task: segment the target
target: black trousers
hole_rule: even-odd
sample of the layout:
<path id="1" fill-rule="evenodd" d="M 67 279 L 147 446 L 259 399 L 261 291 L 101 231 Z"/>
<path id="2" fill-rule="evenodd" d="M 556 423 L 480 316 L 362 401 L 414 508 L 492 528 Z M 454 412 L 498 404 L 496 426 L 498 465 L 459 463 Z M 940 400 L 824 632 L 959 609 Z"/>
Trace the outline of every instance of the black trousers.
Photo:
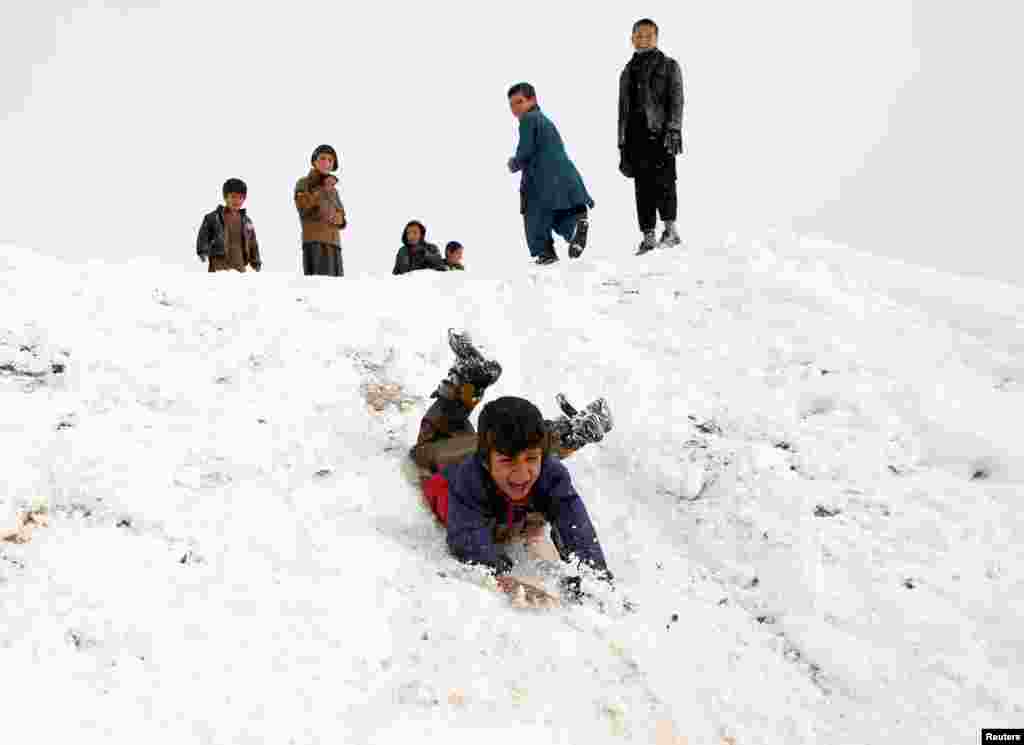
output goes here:
<path id="1" fill-rule="evenodd" d="M 634 179 L 638 223 L 642 232 L 655 230 L 658 214 L 664 221 L 676 221 L 678 208 L 676 184 L 674 177 L 670 180 L 665 178 L 665 174 L 654 172 L 641 172 L 635 174 Z"/>
<path id="2" fill-rule="evenodd" d="M 633 171 L 638 222 L 642 231 L 654 231 L 659 213 L 663 221 L 675 221 L 677 217 L 676 166 L 674 157 L 664 148 L 664 135 L 651 133 L 631 122 L 626 141 L 625 155 Z"/>

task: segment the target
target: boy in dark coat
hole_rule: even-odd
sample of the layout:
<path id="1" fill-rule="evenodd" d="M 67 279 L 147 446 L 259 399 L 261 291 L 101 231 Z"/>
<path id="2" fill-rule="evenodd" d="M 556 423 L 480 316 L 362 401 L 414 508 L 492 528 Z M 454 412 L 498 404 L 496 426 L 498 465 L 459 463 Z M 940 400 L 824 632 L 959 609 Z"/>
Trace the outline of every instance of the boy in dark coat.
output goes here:
<path id="1" fill-rule="evenodd" d="M 558 260 L 551 231 L 563 237 L 569 244 L 569 256 L 576 259 L 585 249 L 589 224 L 588 211 L 594 204 L 575 166 L 569 158 L 558 130 L 539 108 L 534 87 L 527 83 L 519 83 L 509 88 L 508 97 L 511 111 L 519 121 L 519 141 L 515 155 L 507 161 L 510 173 L 522 172 L 520 188 L 520 205 L 529 249 L 537 264 L 549 264 Z"/>
<path id="2" fill-rule="evenodd" d="M 437 247 L 433 244 L 425 242 L 426 228 L 422 223 L 416 220 L 412 220 L 406 226 L 403 231 L 401 247 L 397 253 L 392 275 L 399 275 L 423 269 L 431 269 L 439 271 L 447 271 L 447 267 Z"/>
<path id="3" fill-rule="evenodd" d="M 197 253 L 201 261 L 208 262 L 208 272 L 231 270 L 245 272 L 248 265 L 259 272 L 262 265 L 254 226 L 243 207 L 247 194 L 247 186 L 241 179 L 231 178 L 224 183 L 222 189 L 225 204 L 205 215 L 197 236 Z"/>
<path id="4" fill-rule="evenodd" d="M 311 157 L 311 168 L 307 175 L 297 181 L 294 191 L 294 200 L 300 219 L 302 234 L 303 271 L 305 275 L 343 276 L 343 263 L 340 231 L 347 226 L 346 212 L 336 189 L 337 179 L 331 174 L 339 168 L 337 153 L 332 146 L 324 144 L 317 147 Z"/>
<path id="5" fill-rule="evenodd" d="M 635 53 L 620 75 L 618 130 L 618 143 L 620 151 L 620 170 L 625 177 L 634 179 L 637 216 L 643 239 L 636 254 L 643 254 L 655 248 L 677 246 L 681 241 L 677 228 L 676 156 L 682 152 L 681 126 L 684 100 L 680 65 L 657 48 L 658 27 L 651 19 L 642 19 L 633 26 L 632 41 Z M 654 239 L 658 212 L 665 224 L 660 241 Z"/>
<path id="6" fill-rule="evenodd" d="M 495 571 L 500 589 L 514 595 L 522 589 L 529 599 L 543 600 L 547 593 L 508 575 L 514 563 L 499 546 L 522 539 L 532 557 L 549 562 L 574 560 L 597 571 L 599 576 L 610 581 L 606 560 L 584 504 L 561 460 L 587 444 L 600 441 L 613 425 L 605 399 L 599 399 L 582 411 L 575 410 L 561 395 L 557 398 L 564 413 L 558 420 L 545 421 L 536 406 L 522 398 L 504 396 L 486 405 L 479 418 L 479 432 L 475 433 L 467 418 L 486 390 L 501 375 L 501 366 L 481 356 L 467 336 L 449 332 L 449 341 L 458 360 L 434 395 L 438 399 L 423 418 L 418 443 L 410 452 L 420 469 L 424 497 L 439 520 L 447 526 L 447 544 L 452 554 L 463 562 L 482 565 Z M 578 576 L 565 581 L 566 589 L 579 588 Z M 543 530 L 550 524 L 550 540 Z"/>

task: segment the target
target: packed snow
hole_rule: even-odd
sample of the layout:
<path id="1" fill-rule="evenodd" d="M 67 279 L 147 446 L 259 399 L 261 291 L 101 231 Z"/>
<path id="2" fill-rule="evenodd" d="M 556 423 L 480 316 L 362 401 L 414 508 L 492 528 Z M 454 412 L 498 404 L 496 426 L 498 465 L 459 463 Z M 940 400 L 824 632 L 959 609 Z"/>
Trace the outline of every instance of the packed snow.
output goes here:
<path id="1" fill-rule="evenodd" d="M 4 454 L 0 532 L 22 511 L 45 511 L 49 521 L 23 542 L 0 542 L 0 657 L 4 741 L 203 743 L 737 743 L 972 742 L 982 727 L 1021 726 L 1024 718 L 1024 522 L 1019 506 L 1024 460 L 1018 429 L 1024 415 L 1024 299 L 1010 286 L 920 269 L 792 235 L 767 232 L 638 257 L 606 247 L 551 267 L 521 267 L 458 273 L 308 279 L 284 272 L 206 274 L 146 258 L 123 264 L 67 263 L 21 248 L 0 245 L 0 448 Z M 617 579 L 614 591 L 590 584 L 595 600 L 543 612 L 513 608 L 479 572 L 456 563 L 403 462 L 430 394 L 451 363 L 445 330 L 465 326 L 505 371 L 488 396 L 526 395 L 552 417 L 558 391 L 580 404 L 605 395 L 615 415 L 615 430 L 567 461 Z M 368 384 L 399 384 L 402 395 L 378 410 L 365 402 Z"/>

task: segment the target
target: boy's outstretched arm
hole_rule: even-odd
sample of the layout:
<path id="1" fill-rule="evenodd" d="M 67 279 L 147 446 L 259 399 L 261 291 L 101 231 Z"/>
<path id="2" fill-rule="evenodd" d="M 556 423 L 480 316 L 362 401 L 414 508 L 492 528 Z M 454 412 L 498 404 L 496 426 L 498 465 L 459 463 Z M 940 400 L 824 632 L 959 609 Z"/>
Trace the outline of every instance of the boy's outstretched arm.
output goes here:
<path id="1" fill-rule="evenodd" d="M 575 554 L 579 561 L 610 576 L 604 554 L 584 503 L 580 496 L 576 493 L 569 474 L 564 465 L 554 460 L 551 465 L 560 470 L 551 491 L 551 513 L 546 517 L 557 530 L 560 552 L 566 560 L 570 554 Z"/>

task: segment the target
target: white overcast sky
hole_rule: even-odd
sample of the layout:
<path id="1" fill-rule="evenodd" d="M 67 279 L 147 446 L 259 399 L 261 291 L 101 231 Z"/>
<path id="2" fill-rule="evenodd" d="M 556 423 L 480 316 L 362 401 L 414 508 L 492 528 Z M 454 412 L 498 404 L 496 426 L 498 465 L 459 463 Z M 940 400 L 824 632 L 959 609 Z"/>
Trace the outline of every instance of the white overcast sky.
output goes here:
<path id="1" fill-rule="evenodd" d="M 298 269 L 298 227 L 290 192 L 319 142 L 332 142 L 343 156 L 342 192 L 352 223 L 345 236 L 347 266 L 374 273 L 388 271 L 403 223 L 417 216 L 438 242 L 457 237 L 473 249 L 487 250 L 499 235 L 525 259 L 514 179 L 503 166 L 516 141 L 504 94 L 509 84 L 524 79 L 537 85 L 542 105 L 555 120 L 595 199 L 595 237 L 636 240 L 631 184 L 618 175 L 615 143 L 617 76 L 631 52 L 627 35 L 635 19 L 650 15 L 661 25 L 661 47 L 683 65 L 687 97 L 684 125 L 688 152 L 680 162 L 680 224 L 691 237 L 712 242 L 729 231 L 776 224 L 910 261 L 1024 283 L 1024 232 L 1020 220 L 1022 149 L 1020 3 L 989 1 L 970 3 L 865 0 L 861 2 L 574 3 L 374 3 L 68 2 L 41 0 L 0 7 L 0 239 L 69 258 L 113 260 L 151 254 L 173 262 L 194 261 L 194 236 L 202 215 L 220 201 L 220 185 L 228 176 L 244 177 L 269 268 Z"/>

